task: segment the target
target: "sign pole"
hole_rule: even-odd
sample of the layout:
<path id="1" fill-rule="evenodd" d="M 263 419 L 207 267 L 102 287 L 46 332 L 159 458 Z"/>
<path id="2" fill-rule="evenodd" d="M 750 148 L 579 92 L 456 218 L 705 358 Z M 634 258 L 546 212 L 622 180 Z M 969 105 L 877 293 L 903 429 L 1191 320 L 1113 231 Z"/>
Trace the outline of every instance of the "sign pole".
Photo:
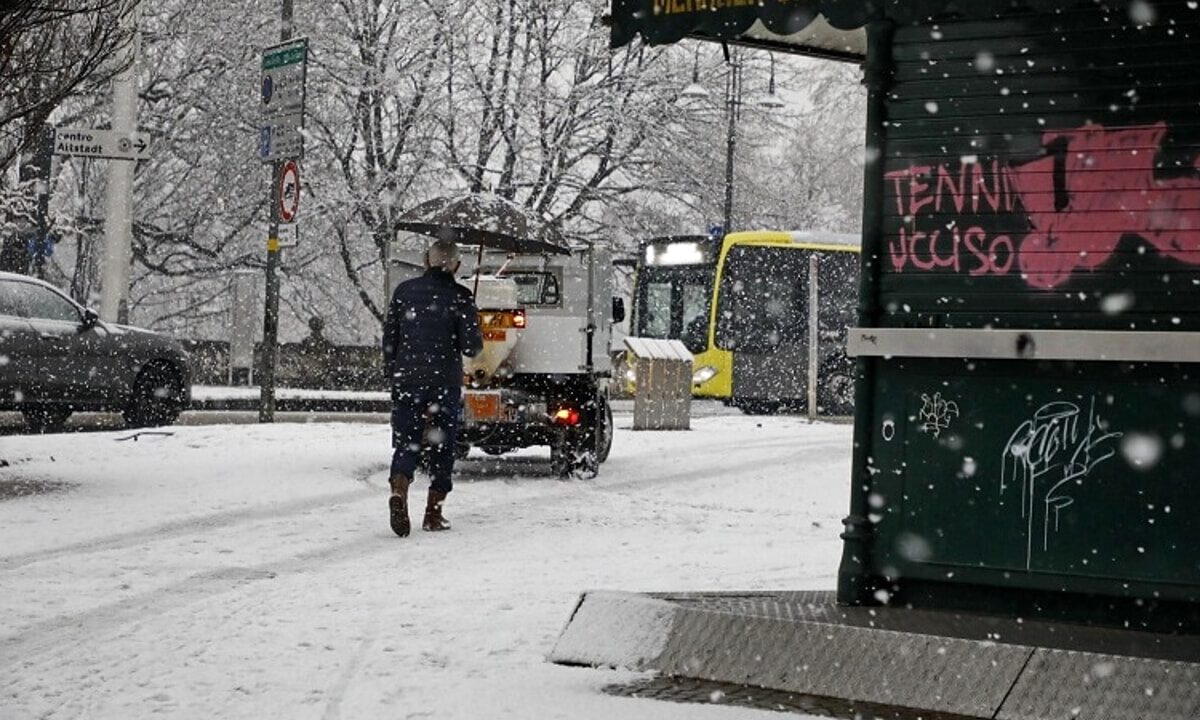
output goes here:
<path id="1" fill-rule="evenodd" d="M 817 415 L 818 391 L 819 341 L 819 316 L 818 259 L 816 253 L 809 256 L 808 281 L 808 330 L 807 393 L 807 416 L 810 423 L 815 422 Z"/>
<path id="2" fill-rule="evenodd" d="M 32 253 L 35 277 L 44 278 L 46 257 L 50 249 L 49 244 L 48 217 L 53 146 L 55 130 L 51 124 L 43 124 L 40 130 L 34 160 L 37 172 L 37 178 L 35 182 L 37 193 L 36 218 L 36 236 Z"/>
<path id="3" fill-rule="evenodd" d="M 278 270 L 280 252 L 278 239 L 279 223 L 278 204 L 274 196 L 276 188 L 280 182 L 282 162 L 276 161 L 272 163 L 272 172 L 270 214 L 267 247 L 263 340 L 259 371 L 260 391 L 260 402 L 259 423 L 274 423 L 275 404 L 275 370 L 277 361 L 278 321 L 280 286 Z"/>
<path id="4" fill-rule="evenodd" d="M 272 161 L 272 178 L 269 190 L 269 201 L 270 213 L 267 246 L 263 336 L 261 363 L 258 373 L 260 382 L 260 402 L 259 423 L 274 423 L 275 407 L 275 374 L 277 355 L 280 283 L 278 273 L 280 251 L 279 244 L 280 204 L 277 196 L 281 182 L 283 169 L 283 158 Z M 293 0 L 282 0 L 280 42 L 286 42 L 292 38 L 293 15 Z"/>
<path id="5" fill-rule="evenodd" d="M 128 321 L 128 298 L 132 257 L 132 233 L 134 162 L 119 162 L 110 165 L 108 186 L 106 191 L 105 244 L 101 287 L 100 316 L 106 321 L 124 323 Z M 140 22 L 140 3 L 130 14 L 128 21 L 132 26 L 133 34 L 128 50 L 127 63 L 113 81 L 113 101 L 112 130 L 123 134 L 133 134 L 137 127 L 137 62 L 140 49 L 140 34 L 137 27 Z"/>

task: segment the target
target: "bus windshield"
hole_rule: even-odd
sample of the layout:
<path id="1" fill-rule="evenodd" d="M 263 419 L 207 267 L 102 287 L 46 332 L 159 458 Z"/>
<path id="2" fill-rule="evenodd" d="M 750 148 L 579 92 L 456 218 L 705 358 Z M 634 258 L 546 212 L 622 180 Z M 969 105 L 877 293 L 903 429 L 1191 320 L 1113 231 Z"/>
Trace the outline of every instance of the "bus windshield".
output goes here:
<path id="1" fill-rule="evenodd" d="M 638 282 L 635 331 L 638 336 L 659 339 L 680 339 L 692 353 L 699 353 L 708 349 L 710 309 L 715 270 L 711 267 L 660 267 L 644 267 Z"/>

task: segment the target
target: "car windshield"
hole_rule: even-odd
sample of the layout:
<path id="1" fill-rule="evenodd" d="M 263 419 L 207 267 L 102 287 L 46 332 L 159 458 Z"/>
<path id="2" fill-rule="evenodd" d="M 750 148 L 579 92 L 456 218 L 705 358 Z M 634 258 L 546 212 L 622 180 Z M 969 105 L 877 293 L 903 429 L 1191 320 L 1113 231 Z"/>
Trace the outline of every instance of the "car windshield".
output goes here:
<path id="1" fill-rule="evenodd" d="M 17 290 L 18 283 L 7 281 L 0 281 L 0 315 L 18 317 L 22 317 L 26 315 L 20 294 Z"/>
<path id="2" fill-rule="evenodd" d="M 25 310 L 30 318 L 78 323 L 81 318 L 79 311 L 75 305 L 65 298 L 52 290 L 37 284 L 25 282 L 12 283 L 16 293 L 19 297 L 19 303 L 23 305 Z"/>

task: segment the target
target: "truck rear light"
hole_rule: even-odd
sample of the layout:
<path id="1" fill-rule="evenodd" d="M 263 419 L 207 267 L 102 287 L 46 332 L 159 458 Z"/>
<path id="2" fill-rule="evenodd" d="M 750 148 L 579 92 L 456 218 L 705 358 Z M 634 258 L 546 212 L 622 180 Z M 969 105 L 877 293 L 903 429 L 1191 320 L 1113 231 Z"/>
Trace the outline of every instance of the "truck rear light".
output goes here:
<path id="1" fill-rule="evenodd" d="M 526 325 L 526 319 L 525 310 L 491 310 L 479 312 L 479 324 L 485 334 L 489 331 L 502 331 L 508 329 L 524 329 Z M 503 332 L 497 339 L 503 339 Z"/>
<path id="2" fill-rule="evenodd" d="M 580 419 L 580 415 L 579 411 L 573 408 L 564 407 L 557 410 L 553 417 L 554 423 L 566 426 L 574 426 L 579 424 Z"/>

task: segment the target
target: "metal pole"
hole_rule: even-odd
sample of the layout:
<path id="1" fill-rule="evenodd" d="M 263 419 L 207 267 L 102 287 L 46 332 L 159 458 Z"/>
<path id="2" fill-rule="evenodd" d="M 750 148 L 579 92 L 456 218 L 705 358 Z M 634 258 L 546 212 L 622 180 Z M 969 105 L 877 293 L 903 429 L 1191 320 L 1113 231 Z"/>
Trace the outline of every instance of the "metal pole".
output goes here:
<path id="1" fill-rule="evenodd" d="M 260 402 L 259 423 L 270 423 L 274 421 L 275 407 L 275 371 L 277 360 L 278 326 L 280 286 L 278 275 L 280 249 L 278 239 L 280 220 L 277 192 L 282 180 L 283 160 L 275 160 L 272 164 L 272 177 L 268 195 L 270 211 L 267 250 L 263 337 L 261 363 L 258 374 L 260 381 Z M 282 0 L 281 11 L 281 28 L 280 41 L 285 42 L 292 38 L 293 20 L 293 0 Z"/>
<path id="2" fill-rule="evenodd" d="M 33 258 L 36 278 L 45 278 L 45 260 L 50 249 L 48 235 L 48 217 L 52 160 L 55 131 L 54 127 L 47 123 L 40 128 L 35 158 L 38 174 L 36 182 L 37 194 L 37 235 Z"/>
<path id="3" fill-rule="evenodd" d="M 106 193 L 105 232 L 105 248 L 101 287 L 100 316 L 105 320 L 123 323 L 128 321 L 128 297 L 132 257 L 132 233 L 134 160 L 110 160 L 108 167 L 108 184 Z M 125 20 L 131 25 L 133 35 L 127 50 L 127 61 L 124 68 L 113 80 L 113 96 L 112 131 L 123 134 L 131 134 L 137 131 L 137 97 L 136 90 L 138 58 L 140 51 L 140 4 L 136 4 Z"/>
<path id="4" fill-rule="evenodd" d="M 818 279 L 818 257 L 814 254 L 809 256 L 808 287 L 808 303 L 809 307 L 808 318 L 808 357 L 807 380 L 807 415 L 810 423 L 815 422 L 817 411 L 817 392 L 819 352 L 819 311 L 818 302 L 819 298 Z"/>
<path id="5" fill-rule="evenodd" d="M 734 169 L 736 142 L 737 116 L 737 107 L 740 101 L 740 66 L 736 53 L 730 61 L 731 68 L 727 78 L 727 146 L 725 176 L 725 195 L 723 221 L 723 230 L 726 234 L 733 231 Z"/>
<path id="6" fill-rule="evenodd" d="M 875 18 L 867 24 L 867 55 L 864 81 L 868 88 L 864 177 L 864 206 L 858 320 L 859 327 L 874 327 L 878 321 L 879 303 L 878 292 L 883 243 L 884 158 L 887 147 L 887 94 L 891 86 L 894 69 L 892 54 L 893 23 Z M 843 554 L 838 574 L 837 599 L 840 604 L 861 605 L 877 602 L 874 582 L 870 577 L 874 535 L 868 499 L 873 481 L 870 458 L 874 441 L 873 405 L 875 358 L 859 358 L 856 362 L 855 412 L 850 507 L 849 515 L 843 519 Z"/>

